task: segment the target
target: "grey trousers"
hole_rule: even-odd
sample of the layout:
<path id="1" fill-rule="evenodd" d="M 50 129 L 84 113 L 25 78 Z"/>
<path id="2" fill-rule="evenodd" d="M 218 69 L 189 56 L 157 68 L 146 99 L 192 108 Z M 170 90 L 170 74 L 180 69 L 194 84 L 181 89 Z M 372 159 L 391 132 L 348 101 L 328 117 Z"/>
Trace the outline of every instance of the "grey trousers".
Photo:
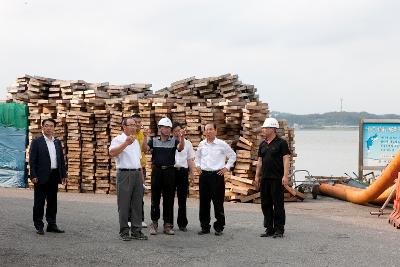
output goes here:
<path id="1" fill-rule="evenodd" d="M 142 176 L 141 171 L 119 171 L 118 169 L 116 177 L 117 197 L 118 211 L 119 215 L 120 235 L 129 234 L 129 229 L 128 220 L 130 214 L 131 216 L 131 232 L 141 231 L 142 219 L 142 209 L 143 193 L 144 193 Z"/>

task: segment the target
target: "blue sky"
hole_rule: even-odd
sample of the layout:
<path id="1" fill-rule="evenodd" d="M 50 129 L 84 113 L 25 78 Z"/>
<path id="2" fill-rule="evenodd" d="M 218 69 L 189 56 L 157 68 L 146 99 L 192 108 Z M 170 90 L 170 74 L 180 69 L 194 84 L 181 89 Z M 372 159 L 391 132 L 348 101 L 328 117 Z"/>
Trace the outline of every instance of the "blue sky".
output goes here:
<path id="1" fill-rule="evenodd" d="M 177 80 L 192 76 L 200 78 L 228 73 L 237 73 L 243 82 L 253 84 L 257 87 L 261 100 L 269 104 L 270 110 L 302 114 L 338 111 L 343 97 L 343 109 L 347 111 L 366 111 L 379 114 L 392 113 L 400 114 L 399 108 L 400 22 L 400 1 L 378 0 L 338 0 L 214 1 L 175 1 L 129 1 L 71 0 L 67 1 L 49 0 L 2 0 L 0 4 L 0 34 L 1 38 L 0 61 L 0 99 L 6 98 L 6 87 L 12 84 L 19 75 L 28 74 L 63 79 L 82 79 L 88 82 L 99 82 L 108 81 L 114 84 L 139 83 L 152 83 L 152 90 L 158 90 Z"/>

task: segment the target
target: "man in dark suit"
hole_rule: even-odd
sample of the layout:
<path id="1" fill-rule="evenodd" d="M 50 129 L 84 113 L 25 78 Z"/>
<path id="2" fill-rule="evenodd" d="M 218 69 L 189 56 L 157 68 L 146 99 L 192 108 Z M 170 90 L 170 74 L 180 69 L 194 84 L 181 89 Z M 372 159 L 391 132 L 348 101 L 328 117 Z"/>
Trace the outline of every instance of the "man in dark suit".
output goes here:
<path id="1" fill-rule="evenodd" d="M 30 172 L 30 178 L 34 186 L 34 196 L 33 217 L 34 225 L 37 231 L 37 234 L 44 235 L 43 227 L 44 228 L 43 218 L 45 201 L 47 200 L 46 215 L 46 220 L 48 224 L 47 228 L 47 232 L 63 233 L 64 231 L 58 228 L 56 221 L 58 183 L 64 183 L 67 176 L 65 162 L 61 142 L 57 139 L 54 138 L 54 133 L 56 124 L 55 120 L 50 118 L 42 120 L 42 127 L 43 135 L 32 140 L 29 156 Z"/>

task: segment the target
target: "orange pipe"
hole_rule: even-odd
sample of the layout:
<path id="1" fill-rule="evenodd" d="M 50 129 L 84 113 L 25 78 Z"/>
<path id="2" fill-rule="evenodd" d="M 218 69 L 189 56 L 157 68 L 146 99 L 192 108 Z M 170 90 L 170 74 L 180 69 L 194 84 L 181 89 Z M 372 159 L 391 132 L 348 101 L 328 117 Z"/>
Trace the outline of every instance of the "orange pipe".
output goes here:
<path id="1" fill-rule="evenodd" d="M 320 185 L 319 191 L 323 194 L 344 200 L 357 204 L 366 204 L 376 199 L 387 189 L 392 186 L 400 171 L 400 153 L 399 151 L 389 164 L 383 171 L 381 175 L 367 188 L 363 190 L 358 190 L 353 187 L 343 185 L 338 187 L 337 186 L 324 183 Z"/>
<path id="2" fill-rule="evenodd" d="M 375 199 L 369 202 L 369 203 L 376 204 L 383 204 L 387 199 L 395 186 L 396 185 L 392 185 L 392 186 L 388 188 L 379 196 Z M 347 189 L 352 189 L 356 191 L 361 191 L 365 190 L 361 188 L 352 187 L 345 184 L 341 184 L 339 183 L 334 186 L 337 187 Z M 393 199 L 390 201 L 393 202 Z"/>

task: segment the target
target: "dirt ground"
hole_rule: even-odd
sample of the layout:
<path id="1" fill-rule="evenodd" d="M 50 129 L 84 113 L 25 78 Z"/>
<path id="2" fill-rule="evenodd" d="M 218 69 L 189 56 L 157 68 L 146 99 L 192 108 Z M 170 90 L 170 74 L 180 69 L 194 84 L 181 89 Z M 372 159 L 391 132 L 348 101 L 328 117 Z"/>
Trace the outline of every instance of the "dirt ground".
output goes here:
<path id="1" fill-rule="evenodd" d="M 387 214 L 379 218 L 370 215 L 369 211 L 378 209 L 378 207 L 365 207 L 329 198 L 307 199 L 303 202 L 286 203 L 287 224 L 284 239 L 261 238 L 263 218 L 259 204 L 225 203 L 226 228 L 222 237 L 212 234 L 201 236 L 196 235 L 200 228 L 198 220 L 198 199 L 188 199 L 188 233 L 177 230 L 174 236 L 163 235 L 149 236 L 149 240 L 124 242 L 119 239 L 116 200 L 116 196 L 87 194 L 59 193 L 58 225 L 67 232 L 63 234 L 47 233 L 43 236 L 37 235 L 33 226 L 32 219 L 33 191 L 26 189 L 12 189 L 0 188 L 0 266 L 247 266 L 397 266 L 400 259 L 400 231 L 387 224 Z M 150 198 L 145 196 L 145 222 L 149 222 Z M 144 228 L 144 233 L 148 235 L 148 230 Z"/>

